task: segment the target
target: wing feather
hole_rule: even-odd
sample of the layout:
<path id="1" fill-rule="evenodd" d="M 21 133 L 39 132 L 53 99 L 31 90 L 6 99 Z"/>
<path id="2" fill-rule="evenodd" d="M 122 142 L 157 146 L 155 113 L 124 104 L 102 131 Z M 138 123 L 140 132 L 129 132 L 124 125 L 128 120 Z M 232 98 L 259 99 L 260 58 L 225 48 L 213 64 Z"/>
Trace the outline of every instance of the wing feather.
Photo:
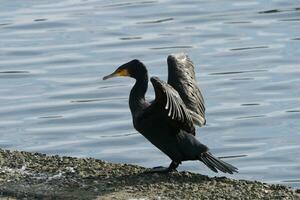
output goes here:
<path id="1" fill-rule="evenodd" d="M 155 105 L 161 108 L 162 114 L 166 114 L 164 115 L 170 120 L 172 124 L 192 134 L 195 134 L 195 128 L 194 126 L 192 117 L 189 111 L 186 107 L 180 96 L 176 90 L 171 86 L 165 82 L 156 77 L 152 77 L 151 80 L 152 83 L 155 91 L 156 97 L 153 105 Z"/>
<path id="2" fill-rule="evenodd" d="M 193 120 L 196 125 L 201 126 L 205 125 L 206 121 L 205 116 L 205 110 L 204 99 L 196 81 L 194 69 L 194 65 L 190 59 L 186 54 L 181 53 L 179 54 L 173 54 L 168 56 L 168 84 L 172 86 L 179 94 L 188 109 Z"/>

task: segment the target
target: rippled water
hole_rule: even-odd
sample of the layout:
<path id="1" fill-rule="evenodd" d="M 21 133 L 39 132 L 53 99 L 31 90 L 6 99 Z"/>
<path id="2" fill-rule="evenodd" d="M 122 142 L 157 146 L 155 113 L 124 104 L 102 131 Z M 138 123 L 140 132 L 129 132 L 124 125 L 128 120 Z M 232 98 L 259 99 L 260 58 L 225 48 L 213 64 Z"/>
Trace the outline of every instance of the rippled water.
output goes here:
<path id="1" fill-rule="evenodd" d="M 281 183 L 300 188 L 300 77 L 300 3 L 296 1 L 277 0 L 271 1 L 172 1 L 163 0 L 155 1 L 111 1 L 89 0 L 13 1 L 5 0 L 0 2 L 0 147 L 5 148 L 84 157 L 89 156 L 115 162 L 132 163 L 150 167 L 160 165 L 168 165 L 170 161 L 133 129 L 128 104 L 128 95 L 134 81 L 124 78 L 117 78 L 102 82 L 101 77 L 113 71 L 117 66 L 135 58 L 142 60 L 148 67 L 149 73 L 167 79 L 166 56 L 171 53 L 184 52 L 189 54 L 196 66 L 197 78 L 205 96 L 207 111 L 207 126 L 196 131 L 199 139 L 210 147 L 212 152 L 219 156 L 235 156 L 226 160 L 239 168 L 240 172 L 233 178 L 254 179 L 274 183 Z M 198 162 L 186 162 L 179 168 L 211 175 L 216 175 Z M 151 85 L 148 94 L 150 100 L 154 95 Z"/>

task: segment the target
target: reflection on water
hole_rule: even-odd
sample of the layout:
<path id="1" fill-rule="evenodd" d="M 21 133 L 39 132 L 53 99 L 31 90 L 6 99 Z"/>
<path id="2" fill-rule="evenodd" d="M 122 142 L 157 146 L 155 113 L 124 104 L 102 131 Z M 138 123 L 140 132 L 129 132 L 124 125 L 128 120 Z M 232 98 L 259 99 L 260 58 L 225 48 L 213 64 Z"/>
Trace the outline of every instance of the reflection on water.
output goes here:
<path id="1" fill-rule="evenodd" d="M 153 24 L 165 22 L 174 20 L 174 18 L 163 18 L 165 19 L 160 19 L 151 21 L 137 22 L 137 24 Z"/>
<path id="2" fill-rule="evenodd" d="M 149 49 L 157 50 L 172 49 L 181 49 L 194 48 L 191 46 L 168 46 L 164 47 L 154 47 Z"/>
<path id="3" fill-rule="evenodd" d="M 147 166 L 168 165 L 170 161 L 133 129 L 128 104 L 128 96 L 134 80 L 124 78 L 102 81 L 102 76 L 110 73 L 121 64 L 135 58 L 142 60 L 148 67 L 150 74 L 167 80 L 167 55 L 176 52 L 187 52 L 196 65 L 196 75 L 205 97 L 207 109 L 207 126 L 197 130 L 197 137 L 211 148 L 211 151 L 239 168 L 240 173 L 231 177 L 237 178 L 254 179 L 275 183 L 281 183 L 300 188 L 300 164 L 299 152 L 300 130 L 299 122 L 300 78 L 299 18 L 300 6 L 297 1 L 264 1 L 260 0 L 243 2 L 231 1 L 161 1 L 119 1 L 115 2 L 95 0 L 87 1 L 76 0 L 58 1 L 7 1 L 2 2 L 0 9 L 0 93 L 0 148 L 6 148 L 74 156 L 89 156 L 114 162 L 131 163 Z M 179 168 L 211 175 L 215 175 L 198 162 L 186 162 Z M 155 97 L 150 83 L 148 95 L 149 100 Z"/>
<path id="4" fill-rule="evenodd" d="M 222 75 L 237 74 L 247 73 L 258 72 L 264 72 L 268 70 L 248 70 L 246 71 L 237 71 L 223 72 L 210 73 L 209 75 Z"/>
<path id="5" fill-rule="evenodd" d="M 9 74 L 22 73 L 30 73 L 27 71 L 0 71 L 0 73 L 5 74 Z"/>
<path id="6" fill-rule="evenodd" d="M 258 46 L 254 47 L 249 47 L 237 48 L 229 49 L 232 51 L 237 51 L 246 50 L 257 49 L 268 48 L 268 46 Z"/>

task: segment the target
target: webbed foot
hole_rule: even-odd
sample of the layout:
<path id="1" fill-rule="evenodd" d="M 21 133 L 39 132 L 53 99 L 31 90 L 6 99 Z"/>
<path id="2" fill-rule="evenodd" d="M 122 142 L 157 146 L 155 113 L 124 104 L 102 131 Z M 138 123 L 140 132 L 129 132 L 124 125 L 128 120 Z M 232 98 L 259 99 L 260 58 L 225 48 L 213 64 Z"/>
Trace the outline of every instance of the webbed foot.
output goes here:
<path id="1" fill-rule="evenodd" d="M 176 168 L 177 168 L 179 164 L 173 161 L 172 161 L 169 167 L 165 167 L 161 166 L 155 167 L 147 171 L 144 172 L 146 173 L 168 173 L 173 171 L 177 171 Z"/>

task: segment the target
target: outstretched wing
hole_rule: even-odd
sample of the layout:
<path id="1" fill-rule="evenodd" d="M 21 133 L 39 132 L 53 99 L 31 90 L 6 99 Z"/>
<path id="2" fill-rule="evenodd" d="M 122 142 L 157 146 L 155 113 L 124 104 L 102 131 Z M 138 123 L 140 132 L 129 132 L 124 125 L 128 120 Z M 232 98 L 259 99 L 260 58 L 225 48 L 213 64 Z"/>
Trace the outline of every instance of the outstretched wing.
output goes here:
<path id="1" fill-rule="evenodd" d="M 190 115 L 192 116 L 193 120 L 196 125 L 201 126 L 205 125 L 206 121 L 205 116 L 205 109 L 204 100 L 200 90 L 197 85 L 195 77 L 194 67 L 192 62 L 186 54 L 181 53 L 179 54 L 175 54 L 169 55 L 167 60 L 168 64 L 168 82 L 179 94 L 185 105 L 190 111 Z"/>
<path id="2" fill-rule="evenodd" d="M 166 116 L 165 117 L 169 119 L 171 124 L 194 135 L 195 133 L 195 128 L 194 126 L 192 117 L 189 111 L 186 107 L 184 103 L 176 90 L 171 86 L 165 82 L 156 77 L 152 77 L 151 80 L 152 83 L 154 88 L 156 97 L 154 102 L 152 105 L 159 109 L 162 114 Z"/>

